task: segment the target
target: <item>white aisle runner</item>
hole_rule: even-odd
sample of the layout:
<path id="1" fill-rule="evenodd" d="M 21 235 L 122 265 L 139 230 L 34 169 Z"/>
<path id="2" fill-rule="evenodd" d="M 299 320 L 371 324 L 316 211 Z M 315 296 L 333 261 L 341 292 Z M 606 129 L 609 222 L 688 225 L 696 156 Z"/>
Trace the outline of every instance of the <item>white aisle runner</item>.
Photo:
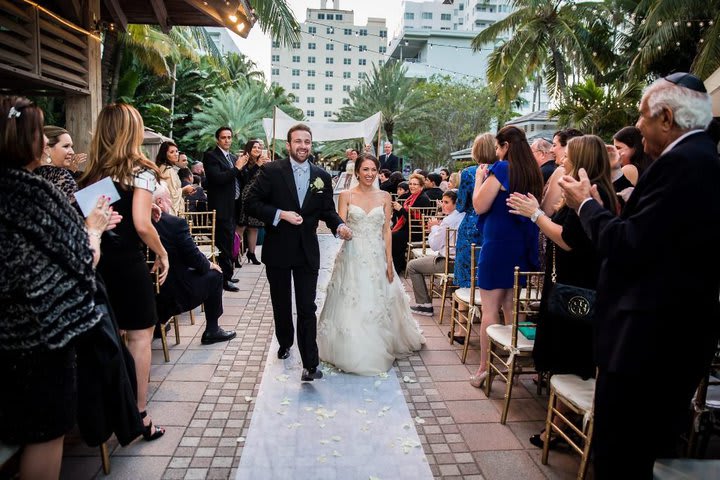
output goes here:
<path id="1" fill-rule="evenodd" d="M 377 479 L 384 480 L 405 479 L 420 480 L 433 478 L 406 403 L 394 368 L 386 374 L 370 377 L 342 373 L 323 364 L 324 378 L 313 382 L 300 382 L 302 368 L 298 349 L 294 346 L 288 359 L 277 360 L 278 342 L 273 338 L 261 383 L 252 418 L 237 474 L 237 480 L 279 479 L 322 480 L 328 479 L 359 480 Z M 321 263 L 318 290 L 318 316 L 321 309 L 330 271 L 341 242 L 330 235 L 320 235 Z"/>

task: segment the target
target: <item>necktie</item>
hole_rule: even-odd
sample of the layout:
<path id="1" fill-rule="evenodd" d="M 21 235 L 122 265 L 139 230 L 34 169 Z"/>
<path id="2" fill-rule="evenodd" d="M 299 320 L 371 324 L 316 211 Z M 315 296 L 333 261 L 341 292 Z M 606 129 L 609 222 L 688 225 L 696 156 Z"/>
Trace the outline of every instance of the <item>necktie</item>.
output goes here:
<path id="1" fill-rule="evenodd" d="M 308 170 L 307 165 L 294 165 L 293 168 L 294 173 L 297 192 L 299 203 L 302 206 L 304 200 L 308 185 Z"/>
<path id="2" fill-rule="evenodd" d="M 234 190 L 235 196 L 233 198 L 238 199 L 240 195 L 240 186 L 238 181 L 235 177 L 234 184 Z M 231 168 L 232 169 L 236 168 L 235 167 L 234 163 L 231 156 L 230 157 L 230 153 L 226 153 L 226 158 Z"/>

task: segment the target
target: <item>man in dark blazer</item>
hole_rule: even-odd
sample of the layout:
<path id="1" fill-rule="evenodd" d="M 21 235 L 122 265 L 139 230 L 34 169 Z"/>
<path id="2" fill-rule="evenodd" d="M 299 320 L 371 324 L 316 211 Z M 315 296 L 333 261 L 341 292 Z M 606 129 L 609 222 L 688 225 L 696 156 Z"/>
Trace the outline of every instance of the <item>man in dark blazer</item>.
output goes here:
<path id="1" fill-rule="evenodd" d="M 198 248 L 191 237 L 188 225 L 185 219 L 170 214 L 172 204 L 166 187 L 159 185 L 153 195 L 154 202 L 162 211 L 160 219 L 154 224 L 163 245 L 168 253 L 171 271 L 160 289 L 156 304 L 159 319 L 164 319 L 190 310 L 202 304 L 205 306 L 206 327 L 201 339 L 201 344 L 209 344 L 234 339 L 237 333 L 233 331 L 226 331 L 218 326 L 218 319 L 223 314 L 222 297 L 222 270 L 215 264 L 211 263 Z"/>
<path id="2" fill-rule="evenodd" d="M 579 171 L 580 182 L 566 175 L 560 182 L 567 204 L 577 210 L 584 229 L 603 259 L 597 290 L 595 351 L 599 368 L 596 382 L 593 443 L 595 480 L 619 478 L 652 478 L 654 459 L 676 456 L 675 448 L 679 434 L 689 428 L 690 400 L 701 378 L 706 373 L 717 345 L 720 323 L 720 306 L 718 300 L 720 289 L 720 232 L 707 226 L 720 217 L 720 197 L 716 194 L 720 180 L 720 162 L 715 145 L 703 130 L 712 117 L 710 99 L 702 82 L 691 74 L 677 73 L 654 82 L 643 95 L 637 125 L 644 137 L 645 152 L 656 159 L 640 178 L 619 218 L 601 206 L 584 170 Z"/>
<path id="3" fill-rule="evenodd" d="M 206 176 L 208 203 L 208 208 L 216 211 L 215 244 L 219 251 L 218 262 L 223 272 L 223 289 L 235 292 L 240 289 L 232 283 L 238 282 L 233 277 L 233 268 L 232 251 L 236 220 L 235 215 L 235 203 L 241 193 L 240 171 L 247 162 L 247 154 L 241 154 L 238 158 L 230 152 L 233 133 L 229 127 L 219 127 L 215 134 L 217 145 L 213 150 L 205 153 L 203 163 Z"/>
<path id="4" fill-rule="evenodd" d="M 344 239 L 351 239 L 350 229 L 343 224 L 335 210 L 330 174 L 308 161 L 312 145 L 312 133 L 306 125 L 298 124 L 289 129 L 286 146 L 290 158 L 264 164 L 249 191 L 246 208 L 249 214 L 263 221 L 266 229 L 262 252 L 262 261 L 265 265 L 272 301 L 276 334 L 279 343 L 278 358 L 287 358 L 294 339 L 294 332 L 291 310 L 291 275 L 294 281 L 297 316 L 297 339 L 304 369 L 301 378 L 304 382 L 322 377 L 322 372 L 317 369 L 319 362 L 318 349 L 316 341 L 316 307 L 315 300 L 320 257 L 317 233 L 318 220 L 323 220 L 331 230 Z"/>
<path id="5" fill-rule="evenodd" d="M 380 170 L 385 169 L 389 170 L 391 173 L 400 170 L 400 163 L 399 158 L 392 153 L 393 146 L 391 142 L 384 142 L 384 154 L 379 156 Z"/>

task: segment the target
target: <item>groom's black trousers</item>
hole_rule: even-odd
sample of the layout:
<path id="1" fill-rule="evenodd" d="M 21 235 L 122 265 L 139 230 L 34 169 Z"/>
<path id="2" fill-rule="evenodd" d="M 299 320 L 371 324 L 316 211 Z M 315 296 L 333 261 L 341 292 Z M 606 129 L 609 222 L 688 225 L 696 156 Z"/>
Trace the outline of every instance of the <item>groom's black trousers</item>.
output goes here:
<path id="1" fill-rule="evenodd" d="M 292 347 L 294 338 L 294 331 L 292 319 L 291 294 L 291 275 L 294 282 L 297 314 L 297 332 L 298 344 L 304 368 L 314 368 L 319 365 L 319 357 L 316 339 L 317 327 L 315 298 L 318 275 L 318 271 L 306 266 L 296 266 L 287 268 L 266 266 L 266 273 L 269 284 L 274 314 L 275 331 L 280 347 Z"/>

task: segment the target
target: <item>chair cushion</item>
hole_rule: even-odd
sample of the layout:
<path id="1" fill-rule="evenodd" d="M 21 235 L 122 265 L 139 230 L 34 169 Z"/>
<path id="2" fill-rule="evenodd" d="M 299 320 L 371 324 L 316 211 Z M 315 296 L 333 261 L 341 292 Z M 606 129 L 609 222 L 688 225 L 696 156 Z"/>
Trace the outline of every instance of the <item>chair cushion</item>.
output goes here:
<path id="1" fill-rule="evenodd" d="M 556 392 L 560 396 L 584 412 L 591 412 L 592 410 L 595 386 L 595 379 L 591 379 L 584 380 L 579 376 L 571 374 L 556 374 L 551 377 L 550 382 L 551 386 Z"/>
<path id="2" fill-rule="evenodd" d="M 469 305 L 470 303 L 470 288 L 458 288 L 453 294 L 461 301 Z M 479 292 L 476 288 L 475 295 L 475 301 L 474 305 L 479 306 L 481 305 L 481 301 Z"/>
<path id="3" fill-rule="evenodd" d="M 486 331 L 489 338 L 496 343 L 506 347 L 511 346 L 512 340 L 512 325 L 495 324 L 488 326 Z M 532 351 L 534 345 L 534 341 L 527 339 L 522 333 L 518 331 L 517 340 L 517 348 L 519 351 L 526 352 Z"/>

